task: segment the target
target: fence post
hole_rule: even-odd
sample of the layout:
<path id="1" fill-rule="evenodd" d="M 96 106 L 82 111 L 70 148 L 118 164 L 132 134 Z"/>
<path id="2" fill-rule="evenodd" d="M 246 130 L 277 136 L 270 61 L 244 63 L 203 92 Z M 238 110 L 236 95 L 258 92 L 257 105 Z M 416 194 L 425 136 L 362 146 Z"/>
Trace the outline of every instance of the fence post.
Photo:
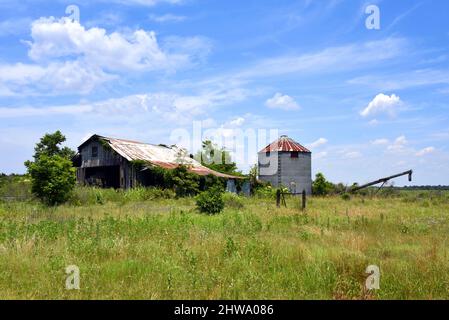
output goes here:
<path id="1" fill-rule="evenodd" d="M 302 211 L 304 211 L 306 207 L 306 192 L 307 191 L 303 190 L 302 195 Z"/>
<path id="2" fill-rule="evenodd" d="M 281 193 L 280 189 L 277 189 L 276 194 L 276 206 L 279 208 L 280 207 Z"/>

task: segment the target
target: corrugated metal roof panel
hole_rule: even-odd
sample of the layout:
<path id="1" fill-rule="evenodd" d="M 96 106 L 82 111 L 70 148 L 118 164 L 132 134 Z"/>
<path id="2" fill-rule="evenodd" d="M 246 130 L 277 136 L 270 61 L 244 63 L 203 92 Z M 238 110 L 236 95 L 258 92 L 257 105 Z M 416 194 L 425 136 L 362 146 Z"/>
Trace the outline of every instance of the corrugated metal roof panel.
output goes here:
<path id="1" fill-rule="evenodd" d="M 201 175 L 208 175 L 210 174 L 219 177 L 236 179 L 241 179 L 241 177 L 225 174 L 209 169 L 190 157 L 187 151 L 176 146 L 153 145 L 135 141 L 98 136 L 97 137 L 107 142 L 113 150 L 129 161 L 146 161 L 156 166 L 168 169 L 173 169 L 179 166 L 181 163 L 187 166 L 189 171 Z"/>
<path id="2" fill-rule="evenodd" d="M 269 145 L 260 151 L 259 153 L 266 152 L 292 152 L 311 153 L 311 151 L 287 136 L 281 136 L 280 138 Z"/>

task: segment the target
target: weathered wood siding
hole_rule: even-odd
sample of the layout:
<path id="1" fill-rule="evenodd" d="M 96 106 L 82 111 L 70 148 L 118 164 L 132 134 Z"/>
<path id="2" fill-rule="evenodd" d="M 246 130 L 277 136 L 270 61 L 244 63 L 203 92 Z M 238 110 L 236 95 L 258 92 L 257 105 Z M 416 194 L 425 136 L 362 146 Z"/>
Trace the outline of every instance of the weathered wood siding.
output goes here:
<path id="1" fill-rule="evenodd" d="M 136 173 L 134 168 L 128 161 L 113 150 L 98 141 L 91 141 L 84 145 L 79 151 L 81 158 L 81 167 L 77 168 L 77 178 L 79 183 L 86 184 L 86 169 L 89 168 L 113 166 L 119 166 L 119 172 L 120 188 L 127 189 L 137 186 Z M 95 152 L 95 147 L 96 149 L 96 155 Z"/>
<path id="2" fill-rule="evenodd" d="M 90 141 L 79 150 L 81 157 L 81 168 L 93 167 L 106 166 L 121 165 L 127 159 L 124 159 L 119 155 L 111 149 L 103 147 L 103 144 L 97 141 Z M 97 156 L 93 155 L 94 148 L 97 148 Z"/>

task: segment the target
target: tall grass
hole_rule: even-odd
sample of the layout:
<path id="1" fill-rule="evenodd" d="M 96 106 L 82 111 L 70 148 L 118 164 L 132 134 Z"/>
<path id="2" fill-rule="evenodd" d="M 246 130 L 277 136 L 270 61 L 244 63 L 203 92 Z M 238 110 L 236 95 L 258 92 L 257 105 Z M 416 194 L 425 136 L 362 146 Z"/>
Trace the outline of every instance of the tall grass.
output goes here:
<path id="1" fill-rule="evenodd" d="M 171 199 L 176 197 L 174 191 L 168 189 L 150 188 L 146 188 L 140 187 L 125 191 L 121 190 L 84 187 L 76 187 L 72 197 L 69 202 L 69 204 L 80 206 L 100 204 L 104 204 L 108 202 L 114 202 L 123 204 L 125 203 L 161 199 Z"/>
<path id="2" fill-rule="evenodd" d="M 211 216 L 196 213 L 194 199 L 187 198 L 177 199 L 169 191 L 138 189 L 127 192 L 84 188 L 76 189 L 73 202 L 54 208 L 45 207 L 34 201 L 9 201 L 0 203 L 0 298 L 67 299 L 310 299 L 449 299 L 449 266 L 448 253 L 449 216 L 448 193 L 431 193 L 411 192 L 393 196 L 368 198 L 354 197 L 348 202 L 339 197 L 310 198 L 305 213 L 299 210 L 300 198 L 287 196 L 287 208 L 277 208 L 272 196 L 251 198 L 225 196 L 226 209 L 222 214 Z M 366 267 L 373 263 L 381 268 L 380 291 L 370 292 L 364 289 Z M 65 266 L 76 264 L 81 270 L 81 290 L 69 291 L 65 289 Z"/>

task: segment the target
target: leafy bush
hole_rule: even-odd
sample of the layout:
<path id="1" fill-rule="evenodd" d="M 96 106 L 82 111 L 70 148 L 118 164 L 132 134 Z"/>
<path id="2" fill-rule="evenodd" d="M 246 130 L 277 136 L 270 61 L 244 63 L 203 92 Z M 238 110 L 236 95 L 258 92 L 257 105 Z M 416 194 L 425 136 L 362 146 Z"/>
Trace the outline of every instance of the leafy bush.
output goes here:
<path id="1" fill-rule="evenodd" d="M 66 139 L 59 130 L 52 134 L 47 134 L 42 137 L 39 143 L 36 144 L 34 158 L 34 162 L 26 160 L 25 164 L 32 181 L 32 192 L 44 203 L 50 205 L 55 205 L 63 203 L 70 199 L 71 195 L 76 183 L 75 167 L 74 169 L 71 159 L 75 153 L 67 147 L 61 148 L 60 146 Z"/>
<path id="2" fill-rule="evenodd" d="M 174 187 L 175 192 L 178 197 L 188 196 L 192 196 L 196 195 L 199 191 L 199 176 L 193 173 L 188 172 L 186 165 L 179 165 L 178 167 L 172 170 L 169 174 L 169 178 L 171 183 Z"/>
<path id="3" fill-rule="evenodd" d="M 266 198 L 275 199 L 276 197 L 276 189 L 271 187 L 272 186 L 266 186 L 257 189 L 253 191 L 255 197 L 258 198 Z"/>
<path id="4" fill-rule="evenodd" d="M 346 193 L 347 189 L 348 189 L 347 186 L 341 183 L 337 183 L 339 184 L 332 184 L 332 193 L 335 194 L 342 194 Z"/>
<path id="5" fill-rule="evenodd" d="M 100 189 L 99 188 L 98 192 L 95 193 L 95 201 L 98 205 L 99 204 L 103 205 L 105 202 L 104 198 Z"/>
<path id="6" fill-rule="evenodd" d="M 315 195 L 322 196 L 327 195 L 332 191 L 333 187 L 332 183 L 328 182 L 322 173 L 317 173 L 312 185 L 312 193 Z"/>
<path id="7" fill-rule="evenodd" d="M 349 201 L 351 199 L 351 195 L 348 193 L 343 193 L 341 196 L 342 199 L 346 201 Z"/>
<path id="8" fill-rule="evenodd" d="M 148 185 L 152 185 L 160 190 L 165 189 L 171 189 L 175 192 L 177 197 L 194 196 L 199 193 L 201 180 L 200 176 L 189 171 L 187 165 L 180 163 L 175 169 L 168 169 L 159 167 L 152 165 L 146 161 L 140 160 L 131 161 L 131 165 L 139 172 L 142 168 L 146 167 L 146 173 L 144 179 Z M 136 194 L 129 194 L 126 196 L 131 197 L 135 196 L 140 200 L 145 197 L 145 195 L 147 188 L 134 188 Z"/>
<path id="9" fill-rule="evenodd" d="M 223 199 L 226 207 L 232 208 L 235 209 L 240 209 L 244 208 L 244 206 L 243 199 L 239 196 L 233 193 L 227 192 L 223 194 Z"/>
<path id="10" fill-rule="evenodd" d="M 200 212 L 210 214 L 210 215 L 217 214 L 223 211 L 225 205 L 222 191 L 218 188 L 212 188 L 199 194 L 196 198 L 196 204 L 197 208 Z"/>
<path id="11" fill-rule="evenodd" d="M 66 202 L 71 197 L 71 193 L 76 184 L 75 168 L 73 168 L 71 161 L 58 155 L 48 156 L 42 154 L 37 161 L 28 164 L 28 171 L 32 179 L 32 192 L 47 205 L 56 205 Z"/>
<path id="12" fill-rule="evenodd" d="M 224 192 L 226 189 L 226 183 L 227 185 L 226 179 L 220 178 L 216 176 L 209 174 L 210 175 L 200 177 L 200 190 L 204 191 L 209 189 L 212 188 L 218 188 Z"/>
<path id="13" fill-rule="evenodd" d="M 379 196 L 384 197 L 395 197 L 400 196 L 400 190 L 391 185 L 392 186 L 383 187 L 378 193 Z M 377 190 L 376 191 L 377 193 Z"/>

